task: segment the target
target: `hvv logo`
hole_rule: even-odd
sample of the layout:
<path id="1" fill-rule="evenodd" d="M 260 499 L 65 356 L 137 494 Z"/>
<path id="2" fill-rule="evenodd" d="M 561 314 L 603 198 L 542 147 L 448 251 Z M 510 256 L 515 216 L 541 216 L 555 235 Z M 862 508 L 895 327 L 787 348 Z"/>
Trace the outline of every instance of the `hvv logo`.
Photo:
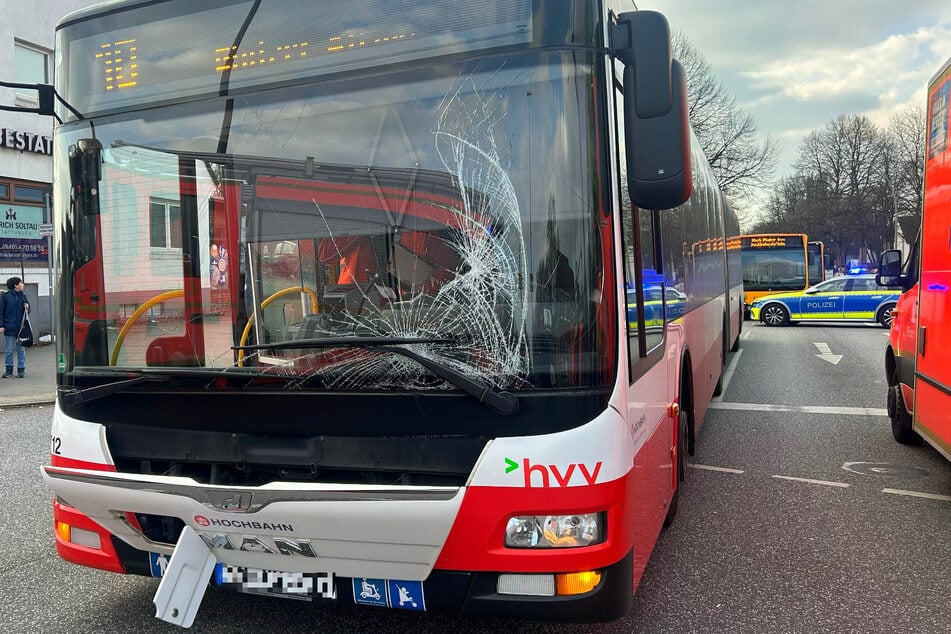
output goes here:
<path id="1" fill-rule="evenodd" d="M 529 458 L 524 458 L 521 463 L 506 457 L 505 461 L 507 474 L 520 468 L 523 469 L 525 487 L 530 488 L 534 487 L 549 488 L 553 486 L 560 487 L 567 487 L 576 471 L 581 474 L 582 478 L 590 485 L 595 484 L 603 461 L 596 462 L 593 469 L 582 463 L 571 463 L 561 468 L 557 465 L 532 464 Z"/>

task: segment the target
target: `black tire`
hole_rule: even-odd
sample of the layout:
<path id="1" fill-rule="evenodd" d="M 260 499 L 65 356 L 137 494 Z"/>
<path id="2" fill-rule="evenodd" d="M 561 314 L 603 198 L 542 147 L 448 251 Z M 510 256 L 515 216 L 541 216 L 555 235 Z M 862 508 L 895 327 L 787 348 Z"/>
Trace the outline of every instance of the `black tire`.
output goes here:
<path id="1" fill-rule="evenodd" d="M 736 338 L 732 345 L 730 349 L 731 352 L 738 352 L 740 345 L 740 336 L 742 333 L 743 325 L 743 321 L 742 317 L 739 321 L 739 326 Z"/>
<path id="2" fill-rule="evenodd" d="M 725 315 L 723 321 L 723 325 L 721 333 L 722 341 L 721 364 L 721 371 L 713 392 L 713 396 L 719 396 L 722 394 L 723 384 L 723 375 L 725 370 L 728 351 L 728 339 L 730 334 L 729 323 L 729 319 L 727 315 Z"/>
<path id="3" fill-rule="evenodd" d="M 887 404 L 887 409 L 891 424 L 892 433 L 895 440 L 901 444 L 912 445 L 920 444 L 922 438 L 912 429 L 912 418 L 905 406 L 902 394 L 900 381 L 896 370 L 888 387 Z"/>
<path id="4" fill-rule="evenodd" d="M 786 326 L 789 322 L 789 313 L 784 305 L 776 303 L 765 305 L 760 311 L 760 321 L 767 326 Z"/>
<path id="5" fill-rule="evenodd" d="M 893 304 L 886 304 L 880 308 L 876 316 L 876 321 L 885 328 L 890 328 L 893 320 L 893 317 L 891 311 L 895 308 L 896 304 L 892 303 Z"/>

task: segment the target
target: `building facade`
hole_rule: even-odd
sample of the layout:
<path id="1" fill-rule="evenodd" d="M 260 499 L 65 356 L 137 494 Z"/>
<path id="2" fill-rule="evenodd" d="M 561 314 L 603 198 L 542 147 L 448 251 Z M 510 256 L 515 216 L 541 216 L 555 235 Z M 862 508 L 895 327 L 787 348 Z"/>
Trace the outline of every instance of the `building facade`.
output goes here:
<path id="1" fill-rule="evenodd" d="M 36 333 L 48 333 L 52 330 L 51 296 L 55 291 L 51 267 L 51 237 L 46 237 L 51 222 L 52 142 L 53 119 L 34 114 L 0 110 L 0 287 L 5 288 L 5 280 L 12 276 L 23 277 L 31 304 L 31 319 Z M 62 17 L 75 10 L 96 4 L 89 0 L 37 0 L 33 2 L 4 2 L 4 18 L 0 23 L 0 80 L 19 83 L 52 83 L 55 70 L 53 50 L 55 26 Z M 0 87 L 0 105 L 34 108 L 38 105 L 35 92 L 20 89 Z"/>

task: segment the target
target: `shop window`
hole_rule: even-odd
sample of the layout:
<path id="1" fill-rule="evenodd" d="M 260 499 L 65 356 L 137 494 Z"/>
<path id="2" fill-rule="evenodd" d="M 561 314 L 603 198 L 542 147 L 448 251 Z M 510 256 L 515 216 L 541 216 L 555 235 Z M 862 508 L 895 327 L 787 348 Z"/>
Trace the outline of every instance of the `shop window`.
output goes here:
<path id="1" fill-rule="evenodd" d="M 43 188 L 19 185 L 14 185 L 13 188 L 14 195 L 13 197 L 15 202 L 43 203 L 45 190 Z"/>

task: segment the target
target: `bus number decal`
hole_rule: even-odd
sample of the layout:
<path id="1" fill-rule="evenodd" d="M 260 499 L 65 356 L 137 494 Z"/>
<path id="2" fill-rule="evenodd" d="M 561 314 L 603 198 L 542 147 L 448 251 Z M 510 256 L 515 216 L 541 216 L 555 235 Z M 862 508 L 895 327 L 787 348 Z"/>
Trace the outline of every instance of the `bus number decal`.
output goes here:
<path id="1" fill-rule="evenodd" d="M 51 455 L 61 455 L 61 437 L 51 435 Z"/>

